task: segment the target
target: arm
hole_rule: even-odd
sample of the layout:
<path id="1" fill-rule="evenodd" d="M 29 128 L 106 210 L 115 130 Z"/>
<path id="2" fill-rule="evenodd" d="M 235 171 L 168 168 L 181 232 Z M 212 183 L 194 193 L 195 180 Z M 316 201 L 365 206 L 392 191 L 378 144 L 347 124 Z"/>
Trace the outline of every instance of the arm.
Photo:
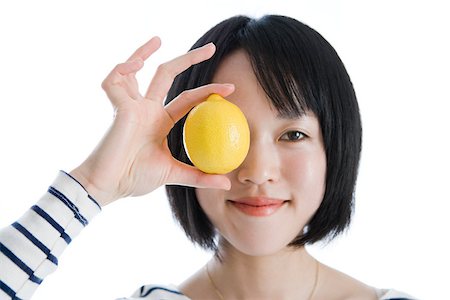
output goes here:
<path id="1" fill-rule="evenodd" d="M 206 174 L 193 167 L 178 161 L 172 157 L 167 145 L 166 137 L 173 126 L 180 119 L 193 107 L 212 93 L 218 93 L 226 96 L 234 90 L 233 85 L 219 84 L 211 84 L 184 92 L 165 107 L 163 101 L 175 77 L 194 64 L 199 63 L 211 57 L 216 49 L 213 45 L 207 45 L 189 52 L 161 65 L 152 80 L 145 96 L 140 95 L 135 75 L 143 66 L 144 61 L 160 47 L 160 38 L 153 38 L 141 47 L 125 62 L 116 66 L 103 82 L 102 86 L 113 106 L 115 114 L 113 122 L 109 130 L 91 154 L 83 163 L 68 174 L 60 174 L 45 196 L 19 220 L 0 232 L 1 249 L 0 258 L 0 299 L 21 298 L 29 298 L 45 277 L 56 269 L 57 259 L 70 242 L 100 210 L 100 206 L 106 205 L 120 198 L 146 194 L 165 184 L 178 184 L 202 188 L 230 188 L 230 182 L 225 176 Z"/>
<path id="2" fill-rule="evenodd" d="M 46 276 L 55 271 L 58 264 L 58 258 L 68 245 L 81 231 L 101 209 L 99 205 L 76 180 L 66 173 L 61 171 L 47 191 L 36 204 L 31 207 L 20 219 L 0 231 L 0 299 L 29 299 Z"/>

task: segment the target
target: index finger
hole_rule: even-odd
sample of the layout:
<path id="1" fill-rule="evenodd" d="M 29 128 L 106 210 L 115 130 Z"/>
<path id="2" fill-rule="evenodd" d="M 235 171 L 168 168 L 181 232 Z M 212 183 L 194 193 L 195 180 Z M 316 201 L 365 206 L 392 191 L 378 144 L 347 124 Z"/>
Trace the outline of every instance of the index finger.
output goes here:
<path id="1" fill-rule="evenodd" d="M 169 90 L 176 76 L 186 70 L 191 66 L 211 58 L 215 51 L 215 46 L 212 42 L 190 51 L 185 54 L 160 65 L 151 81 L 145 96 L 146 98 L 162 102 Z"/>
<path id="2" fill-rule="evenodd" d="M 155 36 L 150 39 L 150 40 L 140 47 L 129 57 L 127 61 L 132 61 L 140 58 L 144 61 L 152 54 L 157 50 L 158 50 L 161 45 L 161 41 L 159 37 Z"/>

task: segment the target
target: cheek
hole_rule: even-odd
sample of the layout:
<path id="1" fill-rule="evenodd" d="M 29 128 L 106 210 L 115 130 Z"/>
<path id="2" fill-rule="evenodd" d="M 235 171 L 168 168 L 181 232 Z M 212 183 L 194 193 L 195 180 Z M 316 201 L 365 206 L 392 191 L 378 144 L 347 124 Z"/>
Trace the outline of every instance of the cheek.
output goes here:
<path id="1" fill-rule="evenodd" d="M 203 189 L 197 188 L 195 192 L 198 200 L 199 204 L 207 216 L 213 221 L 216 215 L 220 213 L 223 209 L 224 190 L 208 189 Z"/>
<path id="2" fill-rule="evenodd" d="M 301 198 L 315 203 L 319 202 L 319 205 L 323 197 L 325 191 L 326 173 L 326 158 L 324 153 L 320 153 L 313 155 L 307 155 L 301 156 L 297 159 L 286 162 L 282 165 L 289 166 L 285 170 L 284 174 L 288 181 L 293 193 L 301 196 Z"/>

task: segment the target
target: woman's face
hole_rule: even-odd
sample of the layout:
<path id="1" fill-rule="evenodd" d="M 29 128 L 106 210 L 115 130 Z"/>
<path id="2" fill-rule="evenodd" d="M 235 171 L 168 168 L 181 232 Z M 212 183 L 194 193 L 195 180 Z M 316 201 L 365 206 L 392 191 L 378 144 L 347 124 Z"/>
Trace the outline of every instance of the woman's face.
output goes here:
<path id="1" fill-rule="evenodd" d="M 230 246 L 243 253 L 254 256 L 273 254 L 285 248 L 303 229 L 320 205 L 325 191 L 326 157 L 319 122 L 312 113 L 293 119 L 279 118 L 277 111 L 271 107 L 269 100 L 257 80 L 245 52 L 240 50 L 233 53 L 223 61 L 214 78 L 214 82 L 235 84 L 236 91 L 226 98 L 241 108 L 249 123 L 251 138 L 249 153 L 243 163 L 235 170 L 226 175 L 232 183 L 231 191 L 212 189 L 196 189 L 196 194 L 202 208 L 222 236 Z"/>

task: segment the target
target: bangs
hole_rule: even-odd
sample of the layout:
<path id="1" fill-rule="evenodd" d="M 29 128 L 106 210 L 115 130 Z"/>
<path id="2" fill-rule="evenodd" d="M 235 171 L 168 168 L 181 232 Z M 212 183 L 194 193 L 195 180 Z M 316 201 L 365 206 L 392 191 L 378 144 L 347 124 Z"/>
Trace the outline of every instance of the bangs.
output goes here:
<path id="1" fill-rule="evenodd" d="M 270 100 L 272 105 L 279 113 L 281 117 L 290 118 L 302 117 L 308 111 L 313 111 L 317 116 L 317 100 L 312 89 L 311 80 L 312 64 L 309 49 L 306 49 L 309 42 L 298 38 L 301 34 L 296 27 L 289 28 L 285 24 L 277 24 L 276 20 L 262 17 L 262 19 L 250 21 L 247 27 L 242 30 L 239 37 L 240 47 L 246 51 L 257 79 Z"/>

